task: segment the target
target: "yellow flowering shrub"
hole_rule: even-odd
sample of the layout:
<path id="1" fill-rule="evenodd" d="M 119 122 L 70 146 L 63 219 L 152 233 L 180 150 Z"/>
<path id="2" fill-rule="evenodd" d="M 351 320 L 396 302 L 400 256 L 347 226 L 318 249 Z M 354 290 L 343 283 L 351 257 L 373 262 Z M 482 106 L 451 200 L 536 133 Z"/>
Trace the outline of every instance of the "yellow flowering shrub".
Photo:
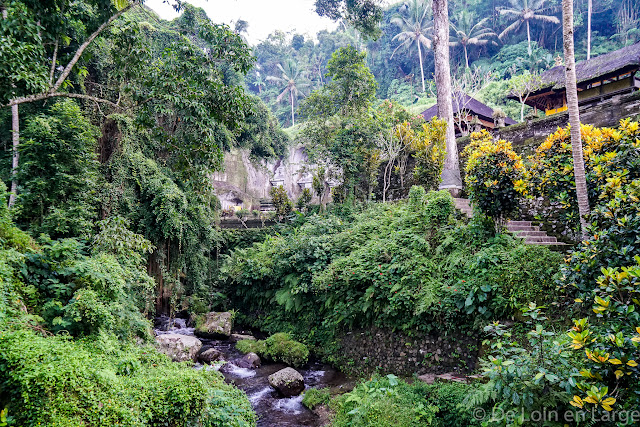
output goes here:
<path id="1" fill-rule="evenodd" d="M 509 215 L 518 209 L 520 198 L 527 193 L 527 186 L 523 178 L 525 169 L 522 159 L 513 149 L 510 142 L 502 140 L 494 141 L 492 137 L 487 131 L 480 132 L 471 134 L 471 143 L 465 148 L 463 155 L 467 157 L 465 169 L 466 175 L 465 179 L 471 202 L 475 208 L 493 220 L 498 225 L 507 219 Z"/>
<path id="2" fill-rule="evenodd" d="M 544 198 L 551 205 L 559 216 L 559 220 L 575 229 L 579 228 L 579 223 L 571 144 L 570 125 L 565 128 L 560 128 L 546 139 L 529 158 L 529 165 L 526 175 L 526 180 L 530 185 L 531 195 Z M 621 122 L 620 129 L 599 128 L 589 125 L 582 125 L 581 129 L 583 149 L 589 194 L 592 204 L 600 198 L 603 187 L 611 177 L 610 187 L 620 186 L 624 184 L 623 170 L 614 171 L 611 163 L 615 161 L 618 147 L 631 136 L 638 133 L 638 123 L 626 120 Z"/>
<path id="3" fill-rule="evenodd" d="M 435 118 L 429 122 L 422 124 L 422 129 L 412 141 L 411 148 L 414 153 L 414 157 L 416 161 L 414 172 L 413 171 L 415 183 L 422 186 L 428 191 L 437 189 L 440 182 L 440 178 L 444 164 L 446 149 L 446 121 Z"/>

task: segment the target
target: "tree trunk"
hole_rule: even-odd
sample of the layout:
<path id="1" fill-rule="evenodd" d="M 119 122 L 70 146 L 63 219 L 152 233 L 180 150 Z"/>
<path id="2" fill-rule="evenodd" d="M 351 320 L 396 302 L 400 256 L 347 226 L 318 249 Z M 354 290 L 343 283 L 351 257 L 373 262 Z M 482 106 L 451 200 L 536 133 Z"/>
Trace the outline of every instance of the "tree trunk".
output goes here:
<path id="1" fill-rule="evenodd" d="M 419 56 L 419 60 L 421 72 L 422 84 L 423 93 L 426 91 L 424 74 L 423 67 L 423 62 L 421 48 L 420 42 L 418 39 L 417 43 Z"/>
<path id="2" fill-rule="evenodd" d="M 591 47 L 592 25 L 592 16 L 593 4 L 593 0 L 588 0 L 588 13 L 587 34 L 587 60 L 589 60 L 591 56 Z"/>
<path id="3" fill-rule="evenodd" d="M 93 100 L 97 102 L 105 102 L 115 106 L 112 102 L 88 95 L 58 92 L 85 50 L 100 33 L 123 14 L 140 3 L 135 1 L 117 12 L 101 25 L 84 41 L 76 51 L 73 57 L 66 66 L 57 80 L 46 92 L 24 96 L 12 99 L 9 104 L 12 110 L 12 133 L 13 150 L 12 173 L 12 180 L 11 191 L 9 201 L 9 208 L 14 205 L 17 194 L 17 180 L 16 176 L 19 166 L 19 105 L 23 103 L 31 102 L 54 97 L 65 97 L 87 99 Z M 6 9 L 2 9 L 3 18 L 6 19 Z M 55 54 L 54 56 L 52 67 L 55 70 Z M 52 73 L 49 77 L 53 77 Z"/>
<path id="4" fill-rule="evenodd" d="M 528 55 L 531 56 L 532 54 L 531 40 L 530 29 L 530 24 L 528 19 L 526 22 L 527 29 L 528 45 Z"/>
<path id="5" fill-rule="evenodd" d="M 8 204 L 9 208 L 14 206 L 17 194 L 17 175 L 19 164 L 19 142 L 20 138 L 19 121 L 19 107 L 17 104 L 11 106 L 12 118 L 12 143 L 13 147 L 12 170 L 12 177 L 11 190 Z"/>
<path id="6" fill-rule="evenodd" d="M 580 219 L 581 232 L 583 240 L 588 237 L 587 222 L 587 217 L 590 211 L 587 188 L 582 144 L 579 111 L 579 102 L 578 98 L 574 47 L 573 4 L 573 0 L 563 0 L 563 24 L 564 46 L 566 81 L 566 90 L 567 102 L 571 132 L 571 141 L 577 197 Z"/>
<path id="7" fill-rule="evenodd" d="M 459 165 L 458 153 L 455 136 L 450 69 L 449 42 L 449 24 L 447 0 L 433 0 L 434 29 L 435 78 L 437 93 L 438 116 L 447 122 L 446 141 L 446 154 L 440 189 L 447 189 L 456 197 L 462 188 Z"/>
<path id="8" fill-rule="evenodd" d="M 466 44 L 463 44 L 464 51 L 465 57 L 466 68 L 469 69 L 469 64 L 467 48 Z"/>
<path id="9" fill-rule="evenodd" d="M 292 127 L 295 126 L 294 111 L 294 100 L 293 93 L 290 89 L 290 95 L 291 109 Z"/>

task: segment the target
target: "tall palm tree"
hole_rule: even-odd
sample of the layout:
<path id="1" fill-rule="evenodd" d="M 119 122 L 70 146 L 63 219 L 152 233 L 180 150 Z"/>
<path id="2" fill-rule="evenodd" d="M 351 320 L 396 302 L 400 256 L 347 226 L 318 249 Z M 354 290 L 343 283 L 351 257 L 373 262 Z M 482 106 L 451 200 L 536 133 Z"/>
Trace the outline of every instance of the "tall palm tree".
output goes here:
<path id="1" fill-rule="evenodd" d="M 458 14 L 456 21 L 457 24 L 451 23 L 451 46 L 462 46 L 464 51 L 465 57 L 466 68 L 469 68 L 468 51 L 468 46 L 485 46 L 490 43 L 497 44 L 491 39 L 497 37 L 497 34 L 491 29 L 485 26 L 490 18 L 485 18 L 475 23 L 475 16 L 467 11 L 463 11 Z"/>
<path id="2" fill-rule="evenodd" d="M 288 60 L 283 67 L 280 63 L 277 66 L 281 73 L 281 77 L 273 76 L 268 76 L 267 80 L 272 81 L 285 87 L 277 98 L 278 103 L 288 95 L 291 106 L 291 114 L 292 126 L 295 125 L 294 105 L 296 100 L 302 95 L 304 95 L 304 90 L 310 86 L 310 83 L 307 79 L 304 73 L 293 60 Z"/>
<path id="3" fill-rule="evenodd" d="M 399 27 L 400 31 L 393 39 L 400 41 L 400 45 L 393 51 L 391 59 L 400 48 L 410 50 L 414 44 L 417 48 L 419 58 L 422 81 L 422 91 L 426 92 L 424 73 L 422 47 L 430 49 L 432 45 L 430 37 L 432 30 L 432 25 L 429 16 L 430 9 L 424 0 L 413 0 L 411 4 L 408 8 L 408 16 L 402 15 L 397 15 L 390 21 Z"/>
<path id="4" fill-rule="evenodd" d="M 452 89 L 450 67 L 448 0 L 433 0 L 434 24 L 433 38 L 435 63 L 435 78 L 437 93 L 438 116 L 447 122 L 446 143 L 446 154 L 440 188 L 449 190 L 453 196 L 457 197 L 462 187 L 459 164 L 457 144 L 455 138 L 452 98 Z"/>
<path id="5" fill-rule="evenodd" d="M 587 37 L 587 59 L 588 61 L 591 57 L 591 48 L 592 28 L 592 22 L 593 4 L 592 0 L 588 0 L 588 10 Z"/>
<path id="6" fill-rule="evenodd" d="M 574 169 L 574 174 L 576 186 L 576 192 L 580 218 L 581 230 L 583 238 L 587 238 L 587 225 L 586 218 L 590 211 L 587 188 L 581 134 L 578 97 L 574 47 L 573 0 L 562 0 L 563 16 L 563 39 L 565 61 L 566 89 L 567 104 L 571 129 L 571 141 Z"/>
<path id="7" fill-rule="evenodd" d="M 549 0 L 508 0 L 511 4 L 512 8 L 503 8 L 499 10 L 499 13 L 506 16 L 514 22 L 505 29 L 499 36 L 501 40 L 509 34 L 521 28 L 522 24 L 526 24 L 528 43 L 528 55 L 532 56 L 530 22 L 543 22 L 557 24 L 561 23 L 556 16 L 550 15 L 545 15 L 542 13 L 550 12 L 556 9 L 552 6 L 544 6 Z"/>

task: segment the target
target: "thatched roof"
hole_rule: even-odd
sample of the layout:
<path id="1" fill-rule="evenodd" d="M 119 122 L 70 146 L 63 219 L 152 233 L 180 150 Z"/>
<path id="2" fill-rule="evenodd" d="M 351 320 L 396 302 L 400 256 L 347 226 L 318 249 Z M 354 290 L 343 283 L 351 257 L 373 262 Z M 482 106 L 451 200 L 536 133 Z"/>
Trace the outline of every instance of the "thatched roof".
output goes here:
<path id="1" fill-rule="evenodd" d="M 630 70 L 640 67 L 640 42 L 615 51 L 592 58 L 587 61 L 582 61 L 576 64 L 576 72 L 578 84 L 583 83 L 611 74 L 622 72 L 626 69 Z M 565 68 L 563 64 L 550 69 L 541 75 L 544 89 L 551 87 L 556 90 L 565 88 Z"/>
<path id="2" fill-rule="evenodd" d="M 462 110 L 469 110 L 472 114 L 489 121 L 493 121 L 493 114 L 494 110 L 490 107 L 475 99 L 466 94 L 459 94 L 454 97 L 453 108 L 454 115 L 458 114 Z M 438 107 L 437 104 L 422 112 L 424 119 L 428 121 L 437 116 L 438 114 Z M 507 116 L 504 123 L 507 125 L 512 125 L 518 123 Z"/>

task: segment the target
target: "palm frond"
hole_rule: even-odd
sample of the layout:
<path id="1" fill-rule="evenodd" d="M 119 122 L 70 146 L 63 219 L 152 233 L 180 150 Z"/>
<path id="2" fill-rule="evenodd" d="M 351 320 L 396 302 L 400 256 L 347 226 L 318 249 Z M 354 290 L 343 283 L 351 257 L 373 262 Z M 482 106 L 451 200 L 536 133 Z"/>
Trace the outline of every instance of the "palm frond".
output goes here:
<path id="1" fill-rule="evenodd" d="M 498 37 L 501 40 L 510 33 L 517 30 L 522 24 L 524 22 L 520 20 L 517 20 L 510 25 L 501 32 Z"/>
<path id="2" fill-rule="evenodd" d="M 285 95 L 287 95 L 290 90 L 291 89 L 287 86 L 281 94 L 280 93 L 276 99 L 277 102 L 281 102 Z"/>
<path id="3" fill-rule="evenodd" d="M 553 16 L 543 15 L 533 15 L 532 19 L 535 20 L 554 24 L 558 24 L 561 22 L 560 21 L 557 17 Z"/>

